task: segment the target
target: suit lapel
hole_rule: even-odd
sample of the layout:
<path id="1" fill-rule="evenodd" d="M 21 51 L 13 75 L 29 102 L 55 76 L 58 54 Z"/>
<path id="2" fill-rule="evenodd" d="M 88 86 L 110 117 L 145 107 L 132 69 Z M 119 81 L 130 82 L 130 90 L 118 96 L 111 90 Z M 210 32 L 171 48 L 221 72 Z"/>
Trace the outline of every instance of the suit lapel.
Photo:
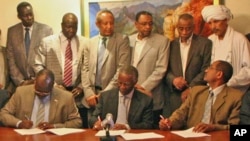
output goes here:
<path id="1" fill-rule="evenodd" d="M 196 50 L 195 48 L 196 46 L 199 47 L 199 45 L 196 40 L 196 35 L 193 35 L 191 42 L 190 48 L 188 54 L 188 55 L 186 66 L 187 64 L 186 68 L 190 63 L 192 58 L 193 57 Z"/>
<path id="2" fill-rule="evenodd" d="M 21 60 L 19 61 L 26 62 L 27 57 L 26 56 L 26 52 L 24 44 L 24 33 L 22 24 L 20 23 L 18 26 L 20 27 L 16 29 L 18 30 L 14 33 L 17 33 L 16 36 L 17 34 L 16 38 L 16 42 L 22 43 L 18 46 L 20 51 L 21 52 L 19 52 L 22 57 L 20 57 L 25 59 L 23 60 Z M 24 63 L 25 65 L 26 68 L 26 63 Z"/>
<path id="3" fill-rule="evenodd" d="M 98 54 L 99 41 L 99 37 L 97 35 L 92 41 L 89 46 L 89 50 L 90 54 L 89 53 L 90 57 L 89 55 L 88 58 L 90 62 L 92 62 L 94 72 L 96 72 L 96 70 L 97 64 L 96 66 L 97 62 Z M 91 60 L 93 59 L 93 61 L 90 61 Z M 89 65 L 91 65 L 90 63 Z"/>
<path id="4" fill-rule="evenodd" d="M 109 51 L 110 53 L 114 45 L 116 39 L 115 32 L 109 39 L 108 43 L 106 47 L 105 53 L 103 58 L 102 67 L 104 63 L 105 64 L 106 61 L 109 55 Z"/>
<path id="5" fill-rule="evenodd" d="M 128 121 L 133 121 L 134 115 L 136 115 L 137 112 L 139 107 L 140 107 L 140 101 L 137 96 L 137 92 L 138 91 L 134 90 L 134 93 L 132 97 L 130 106 L 128 114 Z"/>
<path id="6" fill-rule="evenodd" d="M 58 98 L 58 93 L 55 93 L 57 92 L 53 89 L 51 96 L 51 99 L 49 113 L 49 123 L 53 123 L 56 117 L 56 115 L 58 107 L 58 100 L 57 96 Z"/>
<path id="7" fill-rule="evenodd" d="M 62 53 L 61 46 L 61 39 L 59 34 L 56 42 L 55 40 L 55 47 L 54 45 L 55 49 L 55 53 L 58 60 L 61 68 L 62 68 L 62 64 L 61 53 Z"/>
<path id="8" fill-rule="evenodd" d="M 176 64 L 177 69 L 175 70 L 181 70 L 179 71 L 178 71 L 181 76 L 183 75 L 183 71 L 181 57 L 180 55 L 173 55 L 176 54 L 181 54 L 180 51 L 180 46 L 179 37 L 178 39 L 174 41 L 175 46 L 174 44 L 172 47 L 173 53 L 172 51 L 171 56 L 174 56 L 170 58 L 175 58 L 173 59 L 174 61 L 175 66 Z"/>
<path id="9" fill-rule="evenodd" d="M 153 46 L 154 42 L 151 37 L 151 35 L 147 40 L 144 47 L 143 47 L 142 51 L 138 60 L 138 65 L 142 59 L 151 48 Z"/>
<path id="10" fill-rule="evenodd" d="M 212 108 L 212 112 L 211 115 L 212 113 L 211 117 L 213 117 L 210 119 L 214 119 L 214 117 L 216 114 L 216 113 L 219 109 L 225 102 L 225 98 L 227 95 L 227 86 L 225 86 L 225 88 L 217 95 L 216 100 L 215 100 L 213 105 Z"/>

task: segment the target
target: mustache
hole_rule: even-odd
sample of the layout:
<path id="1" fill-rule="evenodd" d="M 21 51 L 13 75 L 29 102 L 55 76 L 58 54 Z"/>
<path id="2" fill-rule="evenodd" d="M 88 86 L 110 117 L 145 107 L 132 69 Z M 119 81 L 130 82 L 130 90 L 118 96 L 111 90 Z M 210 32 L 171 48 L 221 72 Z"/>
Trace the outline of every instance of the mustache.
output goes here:
<path id="1" fill-rule="evenodd" d="M 214 33 L 219 31 L 219 29 L 215 29 L 217 28 L 213 29 L 212 30 L 213 34 Z"/>

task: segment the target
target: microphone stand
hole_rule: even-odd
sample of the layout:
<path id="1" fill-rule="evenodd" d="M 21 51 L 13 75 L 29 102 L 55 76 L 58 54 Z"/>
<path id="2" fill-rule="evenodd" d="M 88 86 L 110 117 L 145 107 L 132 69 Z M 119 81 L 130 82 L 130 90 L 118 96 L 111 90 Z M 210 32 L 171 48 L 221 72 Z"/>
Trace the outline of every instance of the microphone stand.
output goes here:
<path id="1" fill-rule="evenodd" d="M 116 141 L 116 138 L 111 136 L 110 135 L 109 128 L 110 130 L 110 124 L 106 124 L 105 130 L 106 136 L 100 138 L 100 141 Z"/>

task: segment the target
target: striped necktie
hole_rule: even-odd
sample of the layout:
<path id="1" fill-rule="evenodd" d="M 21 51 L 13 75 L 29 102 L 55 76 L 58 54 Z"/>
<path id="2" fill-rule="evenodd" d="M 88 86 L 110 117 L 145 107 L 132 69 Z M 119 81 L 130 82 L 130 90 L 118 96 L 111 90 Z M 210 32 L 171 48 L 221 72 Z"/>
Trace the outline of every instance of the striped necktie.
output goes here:
<path id="1" fill-rule="evenodd" d="M 68 44 L 66 48 L 65 54 L 65 58 L 64 71 L 64 77 L 63 82 L 64 80 L 64 85 L 67 87 L 72 85 L 72 55 L 71 44 L 71 40 L 68 39 Z"/>

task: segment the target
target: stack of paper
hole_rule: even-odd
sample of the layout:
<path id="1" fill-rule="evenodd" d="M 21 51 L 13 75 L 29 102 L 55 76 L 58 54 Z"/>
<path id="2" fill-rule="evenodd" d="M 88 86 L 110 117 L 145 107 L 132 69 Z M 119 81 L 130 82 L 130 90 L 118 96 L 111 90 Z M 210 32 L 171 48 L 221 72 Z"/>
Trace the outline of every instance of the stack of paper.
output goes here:
<path id="1" fill-rule="evenodd" d="M 210 136 L 210 135 L 205 133 L 201 133 L 193 132 L 193 127 L 191 128 L 186 130 L 180 131 L 171 131 L 171 133 L 181 136 L 185 138 L 194 137 L 199 137 Z"/>
<path id="2" fill-rule="evenodd" d="M 57 135 L 63 135 L 75 133 L 86 131 L 84 129 L 68 128 L 55 128 L 51 129 L 43 130 L 37 128 L 33 128 L 31 129 L 17 129 L 13 130 L 20 134 L 23 135 L 28 135 L 39 134 L 47 132 L 50 132 Z"/>
<path id="3" fill-rule="evenodd" d="M 125 133 L 121 135 L 125 140 L 132 140 L 143 139 L 158 138 L 164 138 L 164 136 L 162 135 L 151 132 L 146 132 L 148 133 Z"/>

